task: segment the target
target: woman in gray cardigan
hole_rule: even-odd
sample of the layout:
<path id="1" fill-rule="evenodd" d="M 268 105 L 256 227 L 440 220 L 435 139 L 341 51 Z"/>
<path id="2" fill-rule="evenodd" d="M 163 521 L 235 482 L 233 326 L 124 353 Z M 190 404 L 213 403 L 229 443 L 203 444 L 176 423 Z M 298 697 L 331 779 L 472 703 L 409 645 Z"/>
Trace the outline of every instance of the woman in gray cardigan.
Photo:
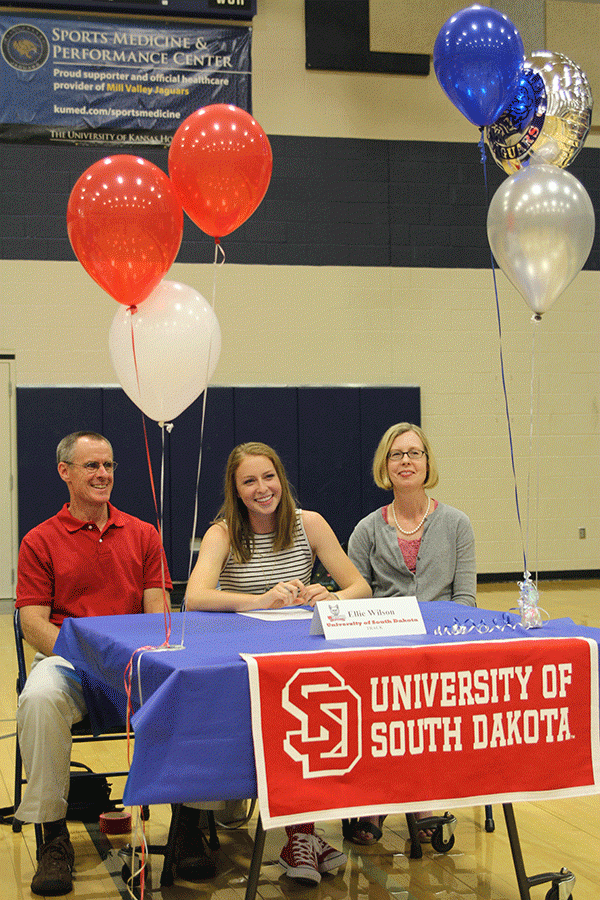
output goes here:
<path id="1" fill-rule="evenodd" d="M 358 523 L 349 540 L 348 555 L 370 586 L 374 597 L 415 596 L 419 602 L 434 600 L 452 600 L 467 606 L 476 606 L 476 573 L 473 529 L 467 516 L 460 511 L 435 500 L 427 494 L 439 481 L 438 468 L 428 440 L 421 428 L 410 423 L 399 423 L 390 427 L 381 438 L 373 460 L 373 474 L 375 482 L 380 488 L 393 492 L 392 502 L 368 515 Z M 352 834 L 346 835 L 357 844 L 372 844 L 381 837 L 382 816 L 371 816 L 352 822 Z M 420 838 L 426 840 L 431 836 L 425 831 Z M 419 813 L 418 818 L 426 818 L 429 813 Z"/>

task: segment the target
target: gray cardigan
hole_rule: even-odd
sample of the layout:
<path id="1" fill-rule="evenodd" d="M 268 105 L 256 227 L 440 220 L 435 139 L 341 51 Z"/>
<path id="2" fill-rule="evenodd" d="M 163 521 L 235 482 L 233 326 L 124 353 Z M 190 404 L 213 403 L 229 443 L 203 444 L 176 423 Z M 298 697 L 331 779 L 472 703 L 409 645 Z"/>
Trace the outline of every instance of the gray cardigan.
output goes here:
<path id="1" fill-rule="evenodd" d="M 470 522 L 465 513 L 439 502 L 437 508 L 426 518 L 414 575 L 407 567 L 399 547 L 396 529 L 385 521 L 381 507 L 369 514 L 357 524 L 349 540 L 348 555 L 372 588 L 374 597 L 415 596 L 419 602 L 434 600 L 453 600 L 466 606 L 476 606 L 476 578 L 474 533 Z"/>

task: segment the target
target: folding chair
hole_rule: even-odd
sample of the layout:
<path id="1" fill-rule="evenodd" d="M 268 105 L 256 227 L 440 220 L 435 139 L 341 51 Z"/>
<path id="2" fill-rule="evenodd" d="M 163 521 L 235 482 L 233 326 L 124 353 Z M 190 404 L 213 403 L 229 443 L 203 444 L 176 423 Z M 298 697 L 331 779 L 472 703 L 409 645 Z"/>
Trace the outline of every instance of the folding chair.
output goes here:
<path id="1" fill-rule="evenodd" d="M 168 886 L 173 883 L 175 871 L 174 860 L 174 842 L 181 805 L 175 803 L 172 807 L 172 815 L 168 837 L 165 845 L 149 845 L 147 849 L 149 854 L 159 854 L 165 857 L 160 884 Z M 16 739 L 14 783 L 14 805 L 0 809 L 0 816 L 6 821 L 12 818 L 12 830 L 20 833 L 23 823 L 13 815 L 21 802 L 23 784 L 27 784 L 23 772 L 21 754 L 17 735 Z M 72 726 L 73 744 L 105 741 L 126 740 L 128 734 L 122 729 L 109 731 L 100 735 L 94 735 L 91 730 L 89 717 L 85 717 L 82 721 Z M 18 672 L 16 682 L 17 698 L 25 685 L 27 675 L 27 666 L 25 658 L 24 640 L 18 608 L 13 619 Z M 209 845 L 211 849 L 218 849 L 219 845 L 214 814 L 208 810 Z M 102 772 L 90 772 L 94 777 L 103 776 L 108 777 L 128 776 L 128 770 Z M 43 832 L 40 824 L 34 824 L 38 852 L 43 840 Z M 147 806 L 142 806 L 142 816 L 146 821 L 149 817 L 149 810 Z M 86 778 L 87 772 L 77 773 L 77 778 Z"/>
<path id="2" fill-rule="evenodd" d="M 27 780 L 23 772 L 21 752 L 17 735 L 16 742 L 14 780 L 14 806 L 0 809 L 0 816 L 6 821 L 12 820 L 12 830 L 20 833 L 23 823 L 15 817 L 15 813 L 21 801 L 23 786 Z M 86 743 L 104 741 L 126 740 L 127 735 L 123 729 L 113 730 L 101 735 L 94 735 L 91 730 L 89 718 L 85 717 L 81 722 L 75 724 L 72 728 L 73 743 Z M 17 697 L 21 693 L 27 678 L 27 667 L 25 658 L 24 639 L 20 619 L 19 609 L 15 609 L 13 621 L 18 672 L 16 683 Z M 117 771 L 113 770 L 108 772 L 90 773 L 96 776 L 101 775 L 108 777 L 127 776 L 128 770 Z M 38 850 L 42 842 L 42 830 L 41 825 L 35 824 L 35 831 Z M 85 772 L 76 777 L 81 778 L 87 777 Z M 146 808 L 144 808 L 145 818 L 148 814 Z"/>

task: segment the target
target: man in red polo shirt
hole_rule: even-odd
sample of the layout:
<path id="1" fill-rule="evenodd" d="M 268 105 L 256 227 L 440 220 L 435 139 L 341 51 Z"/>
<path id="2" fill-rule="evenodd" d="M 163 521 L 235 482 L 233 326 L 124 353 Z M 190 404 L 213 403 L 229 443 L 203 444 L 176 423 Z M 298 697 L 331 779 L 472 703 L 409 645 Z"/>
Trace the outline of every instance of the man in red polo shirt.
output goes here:
<path id="1" fill-rule="evenodd" d="M 24 822 L 43 823 L 44 841 L 31 889 L 34 893 L 46 895 L 64 894 L 71 890 L 74 854 L 66 823 L 67 799 L 70 780 L 71 726 L 87 714 L 81 683 L 70 662 L 52 653 L 63 618 L 101 615 L 162 612 L 172 586 L 159 534 L 153 526 L 118 510 L 109 502 L 116 467 L 110 442 L 95 432 L 77 432 L 62 439 L 57 448 L 58 473 L 67 486 L 70 499 L 57 514 L 31 530 L 21 542 L 18 566 L 17 600 L 24 636 L 37 652 L 27 681 L 19 699 L 17 722 L 20 747 L 28 781 L 15 817 Z"/>

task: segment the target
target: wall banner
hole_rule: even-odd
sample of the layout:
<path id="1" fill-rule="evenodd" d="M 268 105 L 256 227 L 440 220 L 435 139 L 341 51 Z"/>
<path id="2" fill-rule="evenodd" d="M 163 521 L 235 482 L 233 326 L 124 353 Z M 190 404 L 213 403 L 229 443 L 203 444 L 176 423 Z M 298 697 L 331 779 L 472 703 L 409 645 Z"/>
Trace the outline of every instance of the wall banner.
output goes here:
<path id="1" fill-rule="evenodd" d="M 0 78 L 3 100 L 0 110 L 0 140 L 12 142 L 107 144 L 117 146 L 153 144 L 168 145 L 181 122 L 198 109 L 209 104 L 230 103 L 251 113 L 251 28 L 247 26 L 211 26 L 166 22 L 141 24 L 133 20 L 94 19 L 0 14 Z"/>
<path id="2" fill-rule="evenodd" d="M 600 793 L 598 645 L 583 638 L 536 638 L 448 644 L 243 656 L 249 668 L 253 736 L 261 817 L 265 827 L 379 813 L 398 813 Z"/>

